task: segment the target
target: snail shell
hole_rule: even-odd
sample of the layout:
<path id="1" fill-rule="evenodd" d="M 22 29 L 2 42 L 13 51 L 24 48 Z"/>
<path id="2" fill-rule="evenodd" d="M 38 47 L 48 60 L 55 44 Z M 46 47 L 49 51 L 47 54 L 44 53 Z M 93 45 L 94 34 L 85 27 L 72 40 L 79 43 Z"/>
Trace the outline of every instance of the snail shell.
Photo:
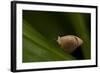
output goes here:
<path id="1" fill-rule="evenodd" d="M 68 36 L 65 36 L 61 37 L 59 35 L 57 41 L 58 43 L 61 47 L 62 48 L 66 51 L 66 52 L 71 53 L 78 47 L 83 43 L 83 40 L 76 36 L 72 35 L 66 35 Z"/>

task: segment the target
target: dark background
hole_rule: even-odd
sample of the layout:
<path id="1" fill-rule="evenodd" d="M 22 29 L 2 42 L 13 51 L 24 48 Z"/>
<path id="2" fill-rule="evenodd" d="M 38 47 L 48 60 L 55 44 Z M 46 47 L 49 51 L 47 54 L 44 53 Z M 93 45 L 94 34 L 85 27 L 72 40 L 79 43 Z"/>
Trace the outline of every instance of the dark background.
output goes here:
<path id="1" fill-rule="evenodd" d="M 58 12 L 42 11 L 31 11 L 23 10 L 23 55 L 23 62 L 31 62 L 48 61 L 53 61 L 66 60 L 70 60 L 74 59 L 72 58 L 73 56 L 75 60 L 90 59 L 91 57 L 91 49 L 90 44 L 91 40 L 90 42 L 91 37 L 90 35 L 91 31 L 90 27 L 91 23 L 90 23 L 91 21 L 90 20 L 91 18 L 89 13 L 83 13 L 67 12 Z M 62 48 L 60 48 L 60 47 L 56 41 L 58 36 L 64 36 L 66 35 L 74 35 L 80 37 L 83 41 L 83 42 L 82 46 L 78 47 L 74 52 L 70 54 L 66 54 Z M 64 58 L 60 58 L 54 54 L 55 53 L 49 52 L 52 54 L 48 55 L 49 50 L 44 53 L 44 51 L 40 51 L 45 49 L 41 48 L 38 50 L 37 48 L 34 48 L 34 44 L 36 46 L 40 45 L 41 42 L 42 44 L 42 41 L 36 40 L 35 38 L 29 38 L 32 37 L 32 36 L 34 37 L 36 36 L 37 37 L 38 34 L 35 34 L 34 36 L 34 30 L 41 35 L 39 38 L 42 37 L 46 40 L 43 40 L 44 43 L 46 41 L 51 45 L 47 45 L 49 49 L 53 49 L 54 48 L 49 48 L 49 46 L 51 46 L 56 47 L 55 51 L 58 50 L 59 50 L 58 52 L 63 55 L 64 52 L 65 57 L 69 57 L 68 59 Z M 27 41 L 29 41 L 31 45 L 28 45 L 27 43 Z M 28 29 L 25 29 L 24 28 L 28 28 L 26 27 L 29 26 L 29 32 Z M 40 57 L 35 57 L 38 55 Z M 39 47 L 43 47 L 42 45 Z M 27 45 L 29 46 L 27 48 Z M 26 41 L 24 40 L 27 39 Z M 45 43 L 44 46 L 46 45 Z M 28 37 L 29 35 L 30 37 Z M 30 41 L 31 39 L 31 43 Z M 31 29 L 33 30 L 30 30 Z M 27 34 L 24 34 L 25 33 Z M 37 41 L 34 41 L 35 40 Z M 37 52 L 36 50 L 37 49 Z M 35 51 L 35 54 L 34 52 Z M 46 56 L 47 55 L 49 56 Z"/>

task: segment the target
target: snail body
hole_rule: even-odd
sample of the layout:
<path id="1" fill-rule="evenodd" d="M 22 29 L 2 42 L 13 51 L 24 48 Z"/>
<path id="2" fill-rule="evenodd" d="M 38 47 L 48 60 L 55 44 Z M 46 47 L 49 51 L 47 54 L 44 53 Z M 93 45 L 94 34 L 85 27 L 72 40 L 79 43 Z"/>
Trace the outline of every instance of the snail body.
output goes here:
<path id="1" fill-rule="evenodd" d="M 66 52 L 71 53 L 78 47 L 83 43 L 83 40 L 80 38 L 76 36 L 72 35 L 69 35 L 65 36 L 60 37 L 59 35 L 57 40 L 58 44 L 62 47 L 60 48 L 63 48 Z"/>

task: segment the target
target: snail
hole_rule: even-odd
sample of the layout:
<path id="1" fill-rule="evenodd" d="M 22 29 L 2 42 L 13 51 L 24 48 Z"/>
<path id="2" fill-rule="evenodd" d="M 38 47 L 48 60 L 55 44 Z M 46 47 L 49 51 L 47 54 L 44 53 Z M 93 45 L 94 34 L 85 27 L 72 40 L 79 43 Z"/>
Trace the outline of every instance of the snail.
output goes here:
<path id="1" fill-rule="evenodd" d="M 82 39 L 76 36 L 72 35 L 69 35 L 65 36 L 60 37 L 59 35 L 57 41 L 58 43 L 61 47 L 62 49 L 63 47 L 64 51 L 68 52 L 66 53 L 71 53 L 75 51 L 77 47 L 80 47 L 78 46 L 82 45 L 83 41 Z"/>

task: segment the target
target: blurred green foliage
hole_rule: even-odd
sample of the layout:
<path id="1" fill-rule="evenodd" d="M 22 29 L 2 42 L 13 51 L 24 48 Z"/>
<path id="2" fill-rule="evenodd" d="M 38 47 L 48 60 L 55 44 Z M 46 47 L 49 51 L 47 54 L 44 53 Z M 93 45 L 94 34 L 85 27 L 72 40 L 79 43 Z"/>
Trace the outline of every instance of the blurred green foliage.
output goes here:
<path id="1" fill-rule="evenodd" d="M 90 38 L 91 40 L 90 35 L 91 31 L 90 26 L 90 18 L 91 18 L 89 13 L 77 13 L 59 12 L 41 11 L 29 11 L 23 10 L 23 62 L 35 62 L 52 61 L 56 61 L 71 60 L 86 59 L 90 59 L 91 57 L 91 55 Z M 81 38 L 82 38 L 83 42 L 84 42 L 81 47 L 78 48 L 78 52 L 74 52 L 74 56 L 73 54 L 69 54 L 64 51 L 57 43 L 57 41 L 56 41 L 58 36 L 63 36 L 66 35 L 75 35 Z"/>

